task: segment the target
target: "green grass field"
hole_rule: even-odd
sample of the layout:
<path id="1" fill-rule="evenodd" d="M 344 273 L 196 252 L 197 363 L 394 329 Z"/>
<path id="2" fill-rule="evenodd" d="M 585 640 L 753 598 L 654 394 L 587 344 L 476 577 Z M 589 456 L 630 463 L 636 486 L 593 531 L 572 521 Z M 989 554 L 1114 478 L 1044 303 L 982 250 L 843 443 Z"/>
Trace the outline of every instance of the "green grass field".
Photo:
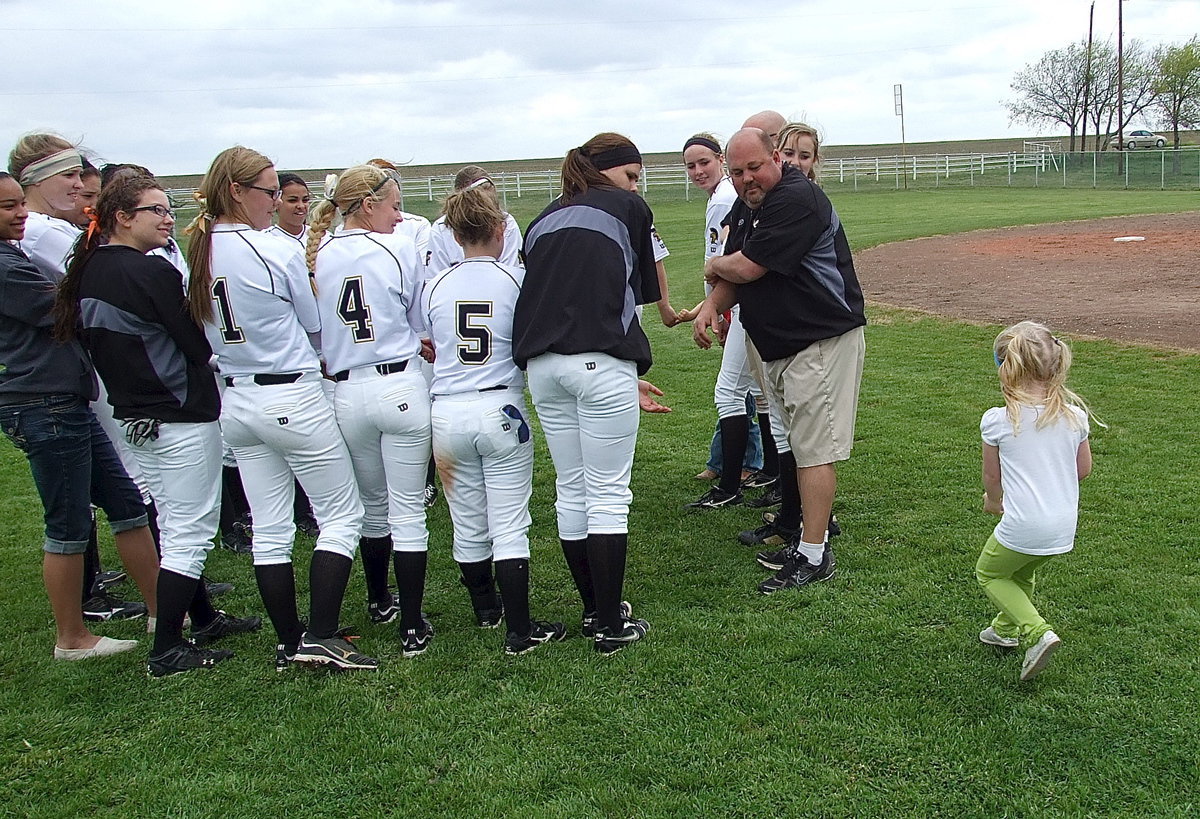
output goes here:
<path id="1" fill-rule="evenodd" d="M 53 628 L 40 577 L 40 510 L 22 455 L 0 444 L 0 635 L 0 816 L 223 816 L 872 816 L 1191 815 L 1197 811 L 1200 596 L 1195 478 L 1200 356 L 1080 339 L 1072 382 L 1111 428 L 1094 431 L 1095 473 L 1084 483 L 1077 549 L 1044 572 L 1038 602 L 1065 642 L 1053 664 L 1034 684 L 1017 684 L 1020 657 L 980 645 L 975 636 L 992 615 L 972 576 L 974 561 L 995 520 L 980 512 L 978 417 L 1000 400 L 989 345 L 997 329 L 878 307 L 869 310 L 868 348 L 854 457 L 840 469 L 838 577 L 819 588 L 761 598 L 753 587 L 765 575 L 733 535 L 758 523 L 750 509 L 686 515 L 679 508 L 703 489 L 691 477 L 702 466 L 715 417 L 710 397 L 719 355 L 695 350 L 687 328 L 665 329 L 646 316 L 657 362 L 651 374 L 675 412 L 643 418 L 635 470 L 627 596 L 653 626 L 647 641 L 607 659 L 577 637 L 518 659 L 501 656 L 501 634 L 476 630 L 451 557 L 445 503 L 433 509 L 427 603 L 438 637 L 425 657 L 403 661 L 390 626 L 367 626 L 361 573 L 353 578 L 343 617 L 384 665 L 377 675 L 275 674 L 269 632 L 231 639 L 238 657 L 213 671 L 151 681 L 143 675 L 145 652 L 74 665 L 51 660 Z M 976 190 L 834 195 L 854 246 L 1009 224 L 1195 209 L 1194 193 Z M 533 611 L 578 631 L 579 608 L 554 532 L 552 470 L 540 439 L 533 510 Z M 701 202 L 652 201 L 665 239 L 676 307 L 699 300 Z M 214 550 L 209 574 L 238 584 L 222 604 L 235 613 L 261 612 L 248 558 Z M 101 626 L 100 633 L 142 638 L 143 622 Z M 542 206 L 509 202 L 522 225 Z M 304 577 L 312 542 L 297 543 L 298 575 Z"/>

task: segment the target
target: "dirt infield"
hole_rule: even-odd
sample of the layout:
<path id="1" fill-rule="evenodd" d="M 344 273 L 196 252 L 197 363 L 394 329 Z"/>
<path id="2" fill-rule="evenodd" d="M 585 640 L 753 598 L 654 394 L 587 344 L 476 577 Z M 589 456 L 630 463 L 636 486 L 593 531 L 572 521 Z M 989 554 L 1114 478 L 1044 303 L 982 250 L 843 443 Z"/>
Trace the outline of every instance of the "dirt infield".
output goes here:
<path id="1" fill-rule="evenodd" d="M 1200 351 L 1200 212 L 1179 214 L 1124 217 L 980 231 L 887 244 L 856 253 L 855 263 L 866 297 L 872 301 L 969 319 L 1004 324 L 1031 318 L 1067 332 Z M 1114 242 L 1114 237 L 1141 236 L 1145 241 Z"/>

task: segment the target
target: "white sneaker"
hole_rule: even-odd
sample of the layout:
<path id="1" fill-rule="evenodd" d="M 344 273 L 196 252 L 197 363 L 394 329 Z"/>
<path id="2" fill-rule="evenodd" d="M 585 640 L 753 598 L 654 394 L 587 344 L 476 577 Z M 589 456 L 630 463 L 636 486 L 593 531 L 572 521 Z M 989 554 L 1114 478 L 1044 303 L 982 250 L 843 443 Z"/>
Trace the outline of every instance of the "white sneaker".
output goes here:
<path id="1" fill-rule="evenodd" d="M 1004 648 L 1016 648 L 1019 644 L 1019 639 L 1014 637 L 1004 637 L 995 632 L 994 627 L 990 626 L 979 633 L 979 639 L 981 643 Z"/>
<path id="2" fill-rule="evenodd" d="M 138 645 L 137 640 L 119 640 L 101 636 L 94 647 L 82 649 L 66 649 L 55 646 L 54 651 L 54 658 L 58 660 L 75 661 L 112 655 L 132 650 Z"/>
<path id="3" fill-rule="evenodd" d="M 1052 630 L 1044 633 L 1037 643 L 1030 647 L 1026 652 L 1020 676 L 1021 681 L 1028 681 L 1033 679 L 1045 668 L 1053 654 L 1061 644 L 1061 640 Z"/>

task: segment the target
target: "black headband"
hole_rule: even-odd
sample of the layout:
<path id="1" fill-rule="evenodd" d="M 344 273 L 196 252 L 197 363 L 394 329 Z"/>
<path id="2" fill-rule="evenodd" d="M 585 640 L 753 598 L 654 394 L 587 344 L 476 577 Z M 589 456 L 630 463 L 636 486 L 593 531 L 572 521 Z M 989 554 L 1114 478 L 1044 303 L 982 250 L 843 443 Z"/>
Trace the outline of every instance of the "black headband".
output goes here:
<path id="1" fill-rule="evenodd" d="M 684 151 L 695 145 L 702 146 L 708 148 L 718 155 L 722 154 L 721 149 L 717 142 L 706 137 L 697 136 L 688 139 L 683 148 Z"/>
<path id="2" fill-rule="evenodd" d="M 598 170 L 602 171 L 629 164 L 642 164 L 642 158 L 635 146 L 628 145 L 590 154 L 582 147 L 578 149 L 581 154 L 586 157 Z"/>

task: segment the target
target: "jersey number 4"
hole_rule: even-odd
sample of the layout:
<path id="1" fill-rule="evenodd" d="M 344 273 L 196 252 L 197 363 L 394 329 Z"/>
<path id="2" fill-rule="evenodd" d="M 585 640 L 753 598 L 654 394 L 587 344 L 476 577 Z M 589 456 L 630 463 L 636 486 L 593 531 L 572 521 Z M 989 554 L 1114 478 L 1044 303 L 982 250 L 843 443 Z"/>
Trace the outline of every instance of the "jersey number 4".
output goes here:
<path id="1" fill-rule="evenodd" d="M 477 324 L 474 320 L 490 318 L 493 314 L 492 304 L 488 302 L 461 302 L 456 302 L 457 332 L 460 342 L 457 346 L 457 355 L 460 362 L 465 365 L 480 365 L 486 363 L 492 355 L 492 338 L 490 328 L 485 324 Z"/>
<path id="2" fill-rule="evenodd" d="M 230 301 L 227 280 L 223 276 L 214 280 L 212 286 L 212 297 L 217 303 L 221 327 L 220 333 L 225 344 L 237 344 L 245 342 L 245 335 L 242 330 L 237 324 Z"/>
<path id="3" fill-rule="evenodd" d="M 363 343 L 373 341 L 374 335 L 371 319 L 371 310 L 364 297 L 362 277 L 351 277 L 345 279 L 339 296 L 337 312 L 343 323 L 352 329 L 354 343 Z"/>

